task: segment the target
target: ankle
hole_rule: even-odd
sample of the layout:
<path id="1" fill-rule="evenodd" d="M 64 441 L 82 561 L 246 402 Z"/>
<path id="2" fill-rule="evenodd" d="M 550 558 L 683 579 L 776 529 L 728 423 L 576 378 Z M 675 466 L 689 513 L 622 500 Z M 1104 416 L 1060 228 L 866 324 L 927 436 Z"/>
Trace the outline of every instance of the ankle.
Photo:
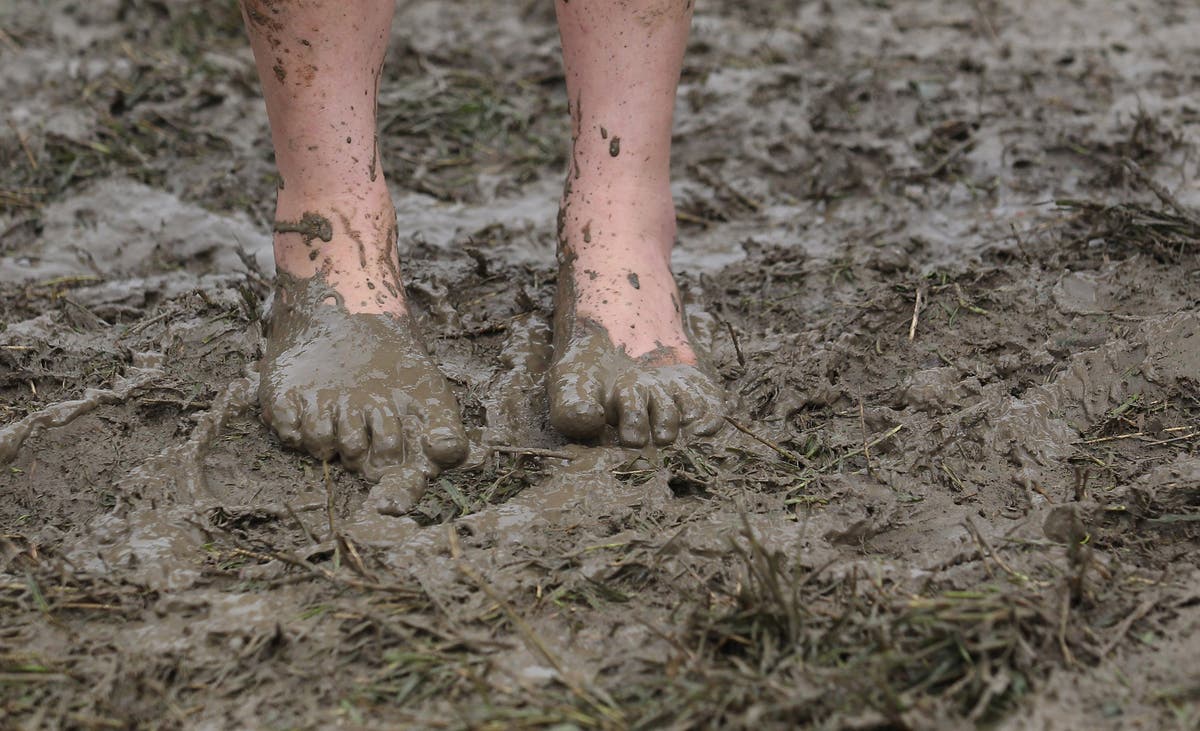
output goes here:
<path id="1" fill-rule="evenodd" d="M 336 181 L 328 185 L 317 182 L 295 183 L 282 183 L 277 190 L 276 220 L 297 218 L 305 212 L 316 212 L 329 211 L 335 208 L 344 212 L 371 213 L 394 211 L 387 185 L 381 174 L 373 181 L 358 181 L 351 183 L 340 183 Z"/>
<path id="2" fill-rule="evenodd" d="M 559 246 L 569 248 L 574 255 L 582 257 L 588 254 L 611 258 L 632 257 L 641 262 L 669 265 L 670 257 L 677 231 L 674 205 L 669 186 L 665 184 L 645 185 L 641 180 L 599 180 L 593 185 L 568 185 L 560 204 L 560 225 Z"/>
<path id="3" fill-rule="evenodd" d="M 367 299 L 374 303 L 381 288 L 394 298 L 401 286 L 396 249 L 397 231 L 395 211 L 384 185 L 381 190 L 315 196 L 290 194 L 281 190 L 277 203 L 273 245 L 277 270 L 301 279 L 321 275 L 339 291 L 350 283 L 365 287 Z"/>

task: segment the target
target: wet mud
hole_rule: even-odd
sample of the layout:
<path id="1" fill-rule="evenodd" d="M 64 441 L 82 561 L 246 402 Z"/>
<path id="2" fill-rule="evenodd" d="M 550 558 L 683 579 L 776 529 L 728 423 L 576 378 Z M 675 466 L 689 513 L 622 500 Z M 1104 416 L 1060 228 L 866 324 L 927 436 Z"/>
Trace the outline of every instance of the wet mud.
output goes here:
<path id="1" fill-rule="evenodd" d="M 376 484 L 370 502 L 379 512 L 402 516 L 424 492 L 427 481 L 445 467 L 457 465 L 466 457 L 468 446 L 455 398 L 409 316 L 347 312 L 341 296 L 318 275 L 303 281 L 278 271 L 277 286 L 264 333 L 266 345 L 260 365 L 259 396 L 263 420 L 274 430 L 282 443 L 325 461 L 338 457 L 342 465 Z"/>
<path id="2" fill-rule="evenodd" d="M 574 443 L 552 425 L 556 213 L 571 137 L 551 4 L 413 2 L 400 7 L 381 86 L 378 160 L 391 180 L 412 320 L 428 347 L 429 361 L 397 361 L 362 344 L 417 337 L 386 316 L 344 315 L 309 286 L 273 295 L 274 176 L 262 104 L 238 10 L 139 2 L 15 3 L 0 32 L 0 315 L 0 728 L 965 728 L 1198 728 L 1200 607 L 1200 196 L 1195 99 L 1200 13 L 1188 4 L 1038 3 L 700 3 L 680 93 L 674 151 L 681 309 L 726 404 L 719 433 L 620 441 L 620 419 L 603 440 Z M 297 412 L 328 417 L 279 436 L 264 424 L 282 393 L 320 396 L 279 366 L 309 354 L 263 351 L 265 326 L 345 333 L 347 376 L 377 395 L 405 368 L 430 389 L 439 370 L 465 423 L 467 444 L 447 470 L 421 465 L 375 484 L 349 468 L 375 445 L 324 405 Z M 417 410 L 392 441 L 431 466 Z M 275 3 L 246 3 L 267 24 Z M 321 240 L 321 229 L 298 220 L 294 231 Z M 309 439 L 325 461 L 292 447 Z"/>

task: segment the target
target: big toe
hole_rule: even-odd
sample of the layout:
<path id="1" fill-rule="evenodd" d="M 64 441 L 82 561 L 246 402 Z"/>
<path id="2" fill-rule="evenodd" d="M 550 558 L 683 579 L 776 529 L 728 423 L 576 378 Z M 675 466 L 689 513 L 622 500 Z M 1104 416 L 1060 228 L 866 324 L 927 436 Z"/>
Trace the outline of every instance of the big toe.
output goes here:
<path id="1" fill-rule="evenodd" d="M 551 371 L 548 387 L 550 422 L 560 432 L 569 438 L 590 438 L 600 435 L 606 424 L 606 412 L 604 400 L 604 385 L 596 369 L 580 363 L 556 365 Z"/>

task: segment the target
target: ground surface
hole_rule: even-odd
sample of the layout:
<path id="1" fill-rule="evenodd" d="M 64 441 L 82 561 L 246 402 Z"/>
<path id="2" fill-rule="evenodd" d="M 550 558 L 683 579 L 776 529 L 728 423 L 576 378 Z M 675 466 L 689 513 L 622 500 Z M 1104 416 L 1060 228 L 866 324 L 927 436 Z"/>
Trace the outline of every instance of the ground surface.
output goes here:
<path id="1" fill-rule="evenodd" d="M 1199 7 L 1190 2 L 853 0 L 839 3 L 702 1 L 679 100 L 676 175 L 682 237 L 677 261 L 698 327 L 730 394 L 732 423 L 717 439 L 647 452 L 567 445 L 546 427 L 541 385 L 552 284 L 553 208 L 563 168 L 567 120 L 550 2 L 401 2 L 381 103 L 382 143 L 398 209 L 411 298 L 462 404 L 474 441 L 470 464 L 441 477 L 409 518 L 366 520 L 361 479 L 281 447 L 249 403 L 270 271 L 268 225 L 275 185 L 261 102 L 232 2 L 15 2 L 0 10 L 0 478 L 0 728 L 642 727 L 867 728 L 1200 728 L 1200 362 Z"/>

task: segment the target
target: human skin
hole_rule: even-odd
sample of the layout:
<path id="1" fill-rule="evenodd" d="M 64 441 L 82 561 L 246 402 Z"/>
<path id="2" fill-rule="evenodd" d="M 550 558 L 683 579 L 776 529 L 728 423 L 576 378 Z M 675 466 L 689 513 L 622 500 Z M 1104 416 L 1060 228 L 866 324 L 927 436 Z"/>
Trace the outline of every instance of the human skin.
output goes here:
<path id="1" fill-rule="evenodd" d="M 440 470 L 464 460 L 468 445 L 453 395 L 429 356 L 408 312 L 396 243 L 398 230 L 376 137 L 376 100 L 394 6 L 392 0 L 240 0 L 264 94 L 280 178 L 275 221 L 276 298 L 268 324 L 259 393 L 264 419 L 284 441 L 325 460 L 335 455 L 373 481 L 400 475 L 411 495 Z M 708 433 L 720 426 L 720 391 L 698 366 L 669 262 L 676 221 L 668 182 L 672 111 L 691 15 L 691 0 L 556 0 L 574 131 L 570 164 L 559 217 L 559 287 L 555 310 L 555 355 L 548 381 L 552 423 L 570 438 L 595 439 L 612 423 L 622 444 L 669 443 L 683 433 Z M 404 511 L 394 492 L 374 494 L 382 512 Z"/>
<path id="2" fill-rule="evenodd" d="M 382 513 L 402 513 L 432 475 L 465 459 L 468 443 L 453 394 L 431 358 L 408 312 L 398 258 L 396 218 L 377 151 L 376 99 L 393 10 L 392 0 L 242 0 L 241 5 L 265 98 L 280 179 L 276 205 L 274 247 L 277 274 L 274 304 L 267 325 L 259 393 L 263 417 L 284 442 L 325 460 L 339 454 L 344 464 L 387 488 L 373 491 L 371 499 Z"/>
<path id="3" fill-rule="evenodd" d="M 683 306 L 669 263 L 676 233 L 675 211 L 670 188 L 670 147 L 675 97 L 692 15 L 692 0 L 556 0 L 572 123 L 572 146 L 558 221 L 559 274 L 555 313 L 555 355 L 548 381 L 551 423 L 567 436 L 586 439 L 598 437 L 609 423 L 617 427 L 618 440 L 628 446 L 671 443 L 682 432 L 708 434 L 722 426 L 720 389 L 698 366 L 696 352 L 685 328 Z"/>

